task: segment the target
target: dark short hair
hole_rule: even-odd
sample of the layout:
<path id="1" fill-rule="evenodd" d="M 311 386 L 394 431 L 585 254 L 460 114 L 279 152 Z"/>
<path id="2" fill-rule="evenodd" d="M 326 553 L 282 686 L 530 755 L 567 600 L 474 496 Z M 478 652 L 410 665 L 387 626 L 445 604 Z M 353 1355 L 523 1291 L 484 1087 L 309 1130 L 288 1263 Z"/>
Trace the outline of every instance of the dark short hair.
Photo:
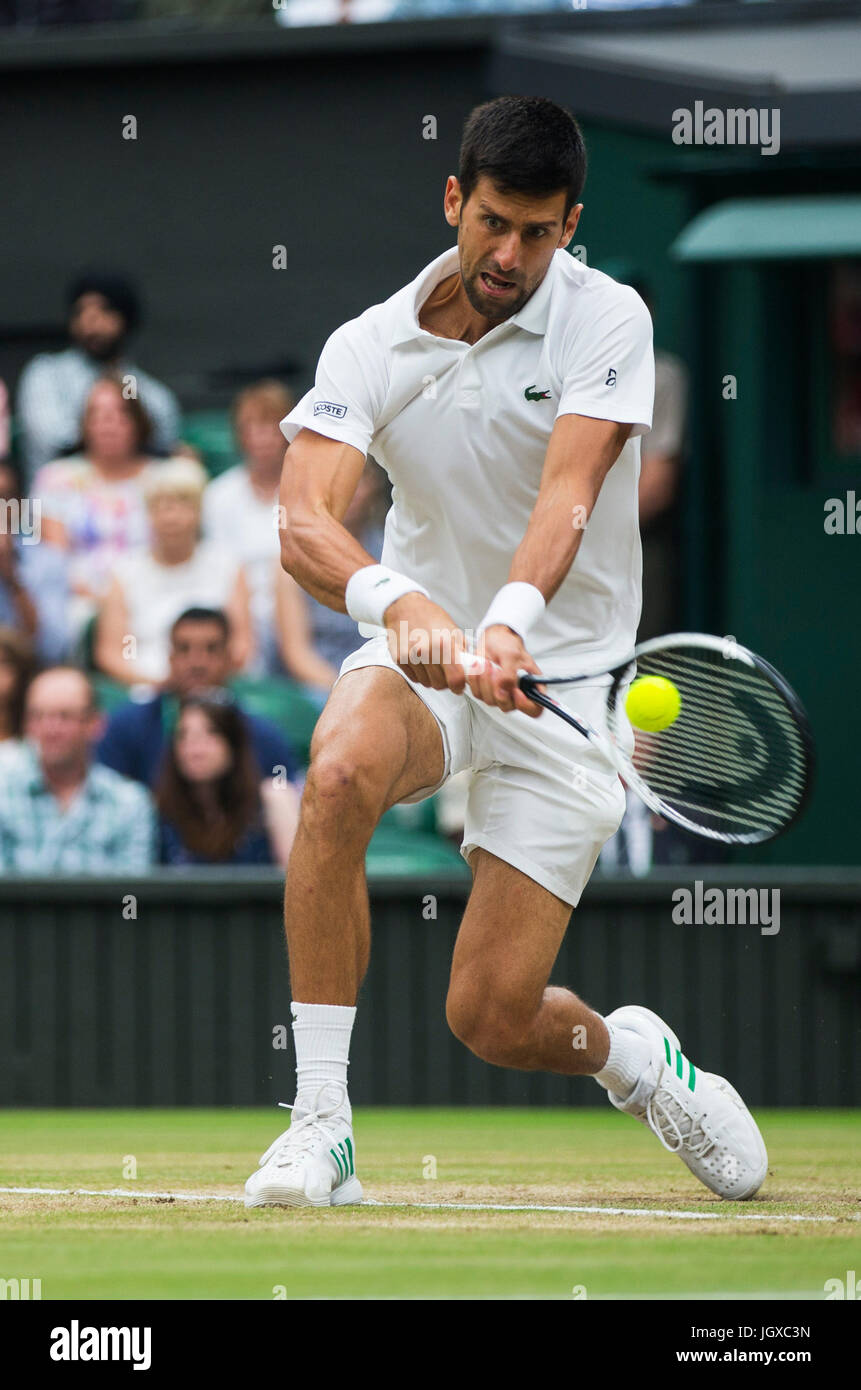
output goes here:
<path id="1" fill-rule="evenodd" d="M 501 192 L 518 192 L 545 196 L 564 189 L 566 194 L 565 217 L 580 197 L 586 178 L 586 151 L 580 128 L 570 112 L 548 99 L 536 97 L 502 96 L 474 108 L 466 121 L 461 143 L 458 180 L 466 204 L 482 174 L 488 176 Z"/>
<path id="2" fill-rule="evenodd" d="M 112 309 L 122 314 L 125 321 L 127 333 L 133 333 L 141 324 L 141 308 L 139 296 L 133 284 L 123 276 L 92 269 L 83 271 L 74 277 L 67 287 L 67 302 L 70 313 L 82 295 L 93 293 L 101 295 Z"/>
<path id="3" fill-rule="evenodd" d="M 184 623 L 214 624 L 219 627 L 225 642 L 230 638 L 230 622 L 225 612 L 219 609 L 198 606 L 186 609 L 175 619 L 170 628 L 170 639 L 174 638 L 177 628 Z"/>
<path id="4" fill-rule="evenodd" d="M 241 421 L 247 414 L 271 421 L 275 426 L 292 410 L 295 403 L 289 390 L 277 379 L 262 379 L 246 387 L 238 393 L 231 406 L 231 416 L 234 432 L 237 436 Z"/>

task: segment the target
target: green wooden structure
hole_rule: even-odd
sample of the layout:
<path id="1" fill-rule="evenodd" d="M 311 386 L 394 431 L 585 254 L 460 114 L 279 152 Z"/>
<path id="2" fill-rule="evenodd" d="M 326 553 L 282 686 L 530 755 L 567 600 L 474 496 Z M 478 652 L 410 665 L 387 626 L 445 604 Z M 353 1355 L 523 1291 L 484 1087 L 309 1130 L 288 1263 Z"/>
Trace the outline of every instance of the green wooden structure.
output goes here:
<path id="1" fill-rule="evenodd" d="M 692 460 L 699 506 L 688 504 L 689 539 L 702 538 L 697 588 L 703 610 L 712 614 L 720 629 L 762 652 L 793 683 L 808 710 L 819 754 L 814 797 L 803 820 L 785 839 L 742 856 L 764 862 L 859 862 L 854 759 L 846 754 L 854 739 L 848 713 L 861 670 L 851 615 L 861 598 L 861 545 L 856 534 L 830 534 L 825 525 L 829 499 L 846 499 L 861 482 L 861 450 L 839 452 L 835 444 L 836 391 L 843 366 L 835 351 L 831 316 L 836 276 L 861 253 L 861 198 L 823 195 L 719 201 L 692 221 L 672 248 L 688 272 L 692 303 L 711 307 L 691 328 L 701 336 L 696 384 L 698 448 Z"/>

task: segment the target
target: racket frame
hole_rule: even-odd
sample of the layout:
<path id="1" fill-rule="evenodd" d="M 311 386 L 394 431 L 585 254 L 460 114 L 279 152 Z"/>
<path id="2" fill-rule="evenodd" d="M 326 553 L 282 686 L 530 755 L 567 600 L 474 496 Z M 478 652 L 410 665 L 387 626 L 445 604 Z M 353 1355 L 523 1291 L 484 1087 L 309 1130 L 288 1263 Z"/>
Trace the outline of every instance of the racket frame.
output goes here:
<path id="1" fill-rule="evenodd" d="M 796 694 L 776 669 L 763 659 L 731 638 L 696 633 L 683 632 L 650 639 L 638 645 L 630 657 L 613 667 L 574 676 L 545 676 L 519 672 L 519 687 L 528 698 L 562 719 L 602 751 L 622 778 L 651 810 L 691 834 L 728 844 L 758 844 L 774 839 L 798 821 L 809 801 L 814 770 L 814 744 L 806 713 Z M 638 660 L 653 651 L 692 646 L 721 653 L 728 659 L 738 660 L 765 676 L 787 706 L 801 736 L 805 763 L 804 788 L 791 817 L 776 830 L 730 833 L 701 825 L 666 803 L 641 777 L 628 756 L 610 739 L 600 733 L 587 721 L 566 709 L 539 687 L 572 686 L 610 676 L 606 705 L 615 714 L 620 692 L 635 676 Z"/>

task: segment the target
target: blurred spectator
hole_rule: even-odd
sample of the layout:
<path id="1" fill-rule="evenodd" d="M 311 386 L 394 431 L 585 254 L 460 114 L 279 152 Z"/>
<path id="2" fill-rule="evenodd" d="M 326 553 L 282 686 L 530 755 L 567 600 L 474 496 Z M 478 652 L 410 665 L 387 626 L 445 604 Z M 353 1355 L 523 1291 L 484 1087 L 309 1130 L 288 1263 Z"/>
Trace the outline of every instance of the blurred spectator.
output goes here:
<path id="1" fill-rule="evenodd" d="M 334 23 L 347 23 L 378 22 L 388 18 L 394 13 L 396 0 L 272 0 L 276 22 L 284 26 L 313 26 Z"/>
<path id="2" fill-rule="evenodd" d="M 178 717 L 157 784 L 156 801 L 160 816 L 160 861 L 172 865 L 207 864 L 286 864 L 297 825 L 298 799 L 295 789 L 286 780 L 260 776 L 243 717 L 225 691 L 213 694 L 185 697 L 180 703 Z"/>
<path id="3" fill-rule="evenodd" d="M 195 445 L 183 440 L 176 444 L 172 452 L 172 457 L 183 457 L 188 458 L 204 467 L 206 466 L 206 461 L 202 450 Z"/>
<path id="4" fill-rule="evenodd" d="M 152 460 L 147 451 L 150 424 L 138 400 L 124 398 L 119 380 L 106 377 L 97 381 L 88 395 L 81 423 L 82 437 L 79 453 L 41 467 L 33 482 L 33 493 L 41 507 L 43 539 L 68 553 L 68 578 L 71 591 L 68 619 L 72 640 L 77 640 L 107 591 L 113 566 L 124 554 L 146 545 L 149 537 L 149 523 L 143 489 L 144 471 Z"/>
<path id="5" fill-rule="evenodd" d="M 243 566 L 248 583 L 261 672 L 278 670 L 279 663 L 274 631 L 275 587 L 278 555 L 277 506 L 279 484 L 286 445 L 278 424 L 294 405 L 289 392 L 275 380 L 254 384 L 238 394 L 233 407 L 233 428 L 241 462 L 209 483 L 203 498 L 203 534 L 225 553 L 234 553 Z"/>
<path id="6" fill-rule="evenodd" d="M 830 430 L 834 450 L 844 458 L 861 454 L 861 265 L 857 259 L 853 261 L 832 261 L 829 268 L 828 309 L 828 377 L 832 384 L 830 411 Z"/>
<path id="7" fill-rule="evenodd" d="M 146 870 L 153 861 L 155 824 L 150 796 L 142 787 L 91 761 L 92 745 L 98 737 L 102 723 L 94 703 L 92 687 L 84 674 L 75 668 L 54 667 L 36 676 L 27 690 L 25 712 L 26 740 L 16 758 L 0 759 L 0 865 L 2 869 L 34 874 L 135 872 Z"/>
<path id="8" fill-rule="evenodd" d="M 639 515 L 642 549 L 643 603 L 637 637 L 639 642 L 677 630 L 682 620 L 680 597 L 682 590 L 680 520 L 680 496 L 686 437 L 688 392 L 688 371 L 682 360 L 673 354 L 655 347 L 655 395 L 652 430 L 642 437 L 639 494 Z M 654 297 L 651 285 L 636 265 L 625 257 L 606 261 L 601 268 L 614 279 L 635 289 L 654 317 Z"/>
<path id="9" fill-rule="evenodd" d="M 276 602 L 276 626 L 281 655 L 287 674 L 306 687 L 307 693 L 319 703 L 323 702 L 336 678 L 345 657 L 357 648 L 362 640 L 356 622 L 345 613 L 337 612 L 311 598 L 281 567 L 279 563 Z M 387 503 L 384 472 L 369 458 L 342 523 L 377 561 L 382 551 L 384 509 Z"/>
<path id="10" fill-rule="evenodd" d="M 628 872 L 637 877 L 646 877 L 653 866 L 653 824 L 659 820 L 634 792 L 625 786 L 626 807 L 622 822 L 618 830 L 605 844 L 599 854 L 599 872 Z"/>
<path id="11" fill-rule="evenodd" d="M 23 736 L 24 707 L 27 688 L 37 668 L 32 642 L 27 636 L 9 626 L 0 626 L 0 750 L 7 753 Z"/>
<path id="12" fill-rule="evenodd" d="M 125 279 L 96 272 L 79 275 L 68 289 L 70 347 L 60 353 L 37 355 L 22 372 L 18 390 L 17 410 L 28 480 L 44 464 L 74 447 L 79 437 L 81 416 L 88 396 L 97 378 L 109 372 L 134 389 L 152 423 L 152 451 L 167 455 L 179 435 L 179 407 L 171 390 L 135 366 L 126 355 L 126 341 L 140 323 L 140 306 L 134 289 Z"/>
<path id="13" fill-rule="evenodd" d="M 694 4 L 698 0 L 396 0 L 389 17 L 394 20 L 502 14 L 517 16 L 532 14 L 548 14 L 554 11 L 570 12 L 574 10 L 584 10 L 588 7 L 589 11 L 617 11 Z M 316 4 L 319 0 L 300 0 L 304 4 Z M 328 0 L 333 5 L 337 0 Z M 375 0 L 366 0 L 367 4 Z"/>
<path id="14" fill-rule="evenodd" d="M 682 360 L 669 352 L 655 349 L 655 397 L 652 430 L 642 438 L 639 495 L 639 510 L 643 560 L 643 607 L 638 633 L 639 642 L 677 630 L 682 618 L 679 600 L 681 583 L 679 520 L 679 497 L 685 438 L 688 390 L 688 372 Z M 653 313 L 653 298 L 648 284 L 633 277 L 632 284 Z"/>
<path id="15" fill-rule="evenodd" d="M 463 838 L 469 792 L 475 774 L 468 768 L 449 777 L 443 785 L 432 797 L 437 831 L 459 848 Z"/>
<path id="16" fill-rule="evenodd" d="M 671 868 L 725 862 L 729 857 L 729 847 L 718 842 L 692 835 L 650 810 L 633 791 L 626 787 L 626 810 L 620 827 L 600 851 L 597 868 L 599 873 L 628 873 L 636 877 L 646 877 L 655 868 Z"/>
<path id="17" fill-rule="evenodd" d="M 180 699 L 196 692 L 212 691 L 225 687 L 232 673 L 228 620 L 223 612 L 192 607 L 177 618 L 171 629 L 169 659 L 170 677 L 163 692 L 142 702 L 130 702 L 113 713 L 97 750 L 98 759 L 107 766 L 148 786 L 153 786 L 157 777 L 167 737 L 175 723 Z M 299 773 L 297 760 L 288 740 L 274 723 L 246 712 L 237 704 L 261 778 L 278 776 L 282 767 L 290 780 Z"/>
<path id="18" fill-rule="evenodd" d="M 121 683 L 165 684 L 170 678 L 170 632 L 172 623 L 185 609 L 198 606 L 226 610 L 230 623 L 232 664 L 237 671 L 246 665 L 254 649 L 248 587 L 235 553 L 223 551 L 215 542 L 199 540 L 202 495 L 208 479 L 204 469 L 192 459 L 181 457 L 158 463 L 147 474 L 144 485 L 152 535 L 148 547 L 117 562 L 100 614 L 94 649 L 97 668 Z"/>
<path id="19" fill-rule="evenodd" d="M 8 458 L 11 447 L 11 424 L 8 392 L 5 384 L 0 378 L 0 461 L 4 461 Z"/>
<path id="20" fill-rule="evenodd" d="M 50 665 L 66 659 L 69 645 L 69 592 L 66 556 L 55 547 L 41 542 L 41 515 L 37 514 L 32 499 L 21 500 L 19 477 L 10 461 L 0 462 L 0 623 L 19 632 L 35 643 L 36 653 L 42 663 Z"/>
<path id="21" fill-rule="evenodd" d="M 681 585 L 679 502 L 686 429 L 688 374 L 683 361 L 672 354 L 655 348 L 655 397 L 652 430 L 642 437 L 639 491 L 639 515 L 642 551 L 642 610 L 637 636 L 638 642 L 677 631 L 681 621 L 680 597 Z M 654 865 L 711 861 L 715 855 L 705 847 L 713 842 L 698 840 L 650 811 L 630 789 L 626 788 L 626 809 L 619 829 L 600 851 L 598 872 L 628 872 L 638 877 L 646 876 Z M 620 260 L 606 263 L 605 272 L 636 290 L 653 316 L 654 300 L 650 285 L 629 261 Z"/>
<path id="22" fill-rule="evenodd" d="M 729 856 L 729 847 L 719 842 L 695 836 L 650 810 L 634 791 L 625 785 L 626 809 L 619 829 L 606 843 L 600 852 L 597 866 L 600 873 L 629 873 L 636 877 L 645 877 L 656 867 L 680 867 L 688 865 L 725 862 Z"/>

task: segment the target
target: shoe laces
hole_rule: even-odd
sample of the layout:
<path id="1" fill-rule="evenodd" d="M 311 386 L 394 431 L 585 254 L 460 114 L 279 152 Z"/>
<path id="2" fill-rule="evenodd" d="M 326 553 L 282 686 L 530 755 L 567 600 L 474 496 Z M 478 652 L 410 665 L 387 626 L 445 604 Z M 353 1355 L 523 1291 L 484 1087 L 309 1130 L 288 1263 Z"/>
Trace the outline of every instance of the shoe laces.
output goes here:
<path id="1" fill-rule="evenodd" d="M 330 1081 L 323 1084 L 316 1093 L 311 1110 L 298 1119 L 294 1119 L 289 1127 L 273 1143 L 260 1159 L 261 1166 L 271 1160 L 278 1166 L 288 1166 L 316 1148 L 322 1138 L 328 1144 L 335 1135 L 336 1128 L 335 1119 L 347 1099 L 347 1087 L 341 1082 Z M 321 1099 L 334 1093 L 336 1100 L 321 1104 Z M 293 1111 L 294 1106 L 279 1101 L 279 1107 Z"/>
<path id="2" fill-rule="evenodd" d="M 701 1158 L 714 1146 L 714 1140 L 705 1130 L 703 1122 L 704 1118 L 696 1119 L 671 1092 L 659 1085 L 647 1103 L 645 1115 L 648 1125 L 664 1147 L 670 1152 L 677 1153 L 684 1148 L 694 1157 Z"/>

